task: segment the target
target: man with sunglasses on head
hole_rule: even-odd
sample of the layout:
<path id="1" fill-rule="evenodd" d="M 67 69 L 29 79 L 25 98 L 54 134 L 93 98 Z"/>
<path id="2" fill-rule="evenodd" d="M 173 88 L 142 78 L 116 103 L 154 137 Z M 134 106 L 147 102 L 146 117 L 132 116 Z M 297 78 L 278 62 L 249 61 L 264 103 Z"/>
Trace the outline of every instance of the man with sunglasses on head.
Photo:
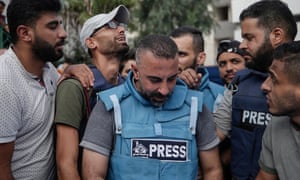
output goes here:
<path id="1" fill-rule="evenodd" d="M 129 18 L 129 13 L 126 7 L 122 5 L 120 5 L 107 14 L 99 14 L 88 19 L 83 26 L 80 35 L 80 40 L 84 50 L 91 56 L 93 65 L 89 65 L 94 74 L 95 80 L 94 87 L 90 92 L 86 92 L 84 89 L 76 79 L 68 79 L 63 81 L 59 86 L 57 90 L 56 107 L 55 121 L 57 134 L 56 155 L 58 175 L 59 179 L 71 179 L 73 180 L 80 179 L 81 163 L 81 148 L 79 148 L 79 143 L 83 134 L 90 110 L 96 104 L 96 93 L 118 85 L 124 82 L 124 79 L 119 75 L 120 58 L 128 51 L 129 47 L 127 44 L 125 33 L 127 29 L 127 25 Z"/>
<path id="2" fill-rule="evenodd" d="M 246 60 L 247 62 L 246 56 L 246 52 L 243 50 L 239 48 L 240 42 L 235 40 L 223 40 L 221 41 L 220 41 L 217 54 L 217 58 L 216 58 L 219 70 L 220 76 L 223 82 L 224 82 L 226 86 L 231 83 L 235 75 L 238 71 L 243 69 L 246 68 Z"/>

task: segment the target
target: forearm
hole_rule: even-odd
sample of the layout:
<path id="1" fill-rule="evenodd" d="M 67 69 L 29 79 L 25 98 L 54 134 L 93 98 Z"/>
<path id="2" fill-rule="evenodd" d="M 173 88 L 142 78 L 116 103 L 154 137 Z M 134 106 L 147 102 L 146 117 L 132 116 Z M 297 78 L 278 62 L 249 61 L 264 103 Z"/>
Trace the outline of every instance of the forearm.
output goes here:
<path id="1" fill-rule="evenodd" d="M 223 178 L 223 174 L 222 167 L 219 155 L 218 147 L 213 148 L 213 149 L 205 151 L 201 151 L 199 152 L 199 156 L 201 164 L 201 166 L 203 170 L 203 176 L 205 180 L 207 179 L 210 180 L 222 180 Z"/>
<path id="2" fill-rule="evenodd" d="M 220 166 L 218 167 L 207 170 L 203 173 L 204 180 L 223 180 L 223 174 L 222 167 Z"/>
<path id="3" fill-rule="evenodd" d="M 87 149 L 84 149 L 83 154 L 83 165 L 82 163 L 83 168 L 82 172 L 83 174 L 83 179 L 86 180 L 103 180 L 105 179 L 108 168 L 108 157 Z"/>
<path id="4" fill-rule="evenodd" d="M 12 173 L 11 166 L 11 162 L 14 146 L 14 142 L 9 142 L 11 143 L 6 143 L 0 144 L 0 176 L 0 180 L 12 180 L 14 179 Z"/>
<path id="5" fill-rule="evenodd" d="M 78 170 L 78 159 L 79 149 L 78 134 L 78 130 L 70 126 L 62 125 L 59 124 L 56 126 L 57 130 L 57 137 L 56 142 L 57 140 L 56 149 L 56 153 L 57 171 L 59 179 L 62 180 L 66 179 L 66 180 L 70 179 L 75 180 L 80 180 L 80 178 Z"/>
<path id="6" fill-rule="evenodd" d="M 67 180 L 71 179 L 74 180 L 80 180 L 80 177 L 77 166 L 77 163 L 73 162 L 71 163 L 65 162 L 67 163 L 61 162 L 57 162 L 57 171 L 58 179 L 61 180 Z"/>

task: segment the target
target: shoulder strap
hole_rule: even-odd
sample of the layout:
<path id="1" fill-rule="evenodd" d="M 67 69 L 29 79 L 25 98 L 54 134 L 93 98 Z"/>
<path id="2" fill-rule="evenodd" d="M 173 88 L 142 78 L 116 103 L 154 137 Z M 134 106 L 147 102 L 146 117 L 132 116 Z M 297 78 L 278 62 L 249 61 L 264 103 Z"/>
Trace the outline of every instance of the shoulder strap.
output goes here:
<path id="1" fill-rule="evenodd" d="M 89 92 L 85 87 L 84 89 L 84 93 L 86 104 L 87 114 L 87 116 L 88 118 L 91 112 L 91 109 L 89 99 Z M 87 118 L 86 118 L 87 120 L 89 119 Z"/>
<path id="2" fill-rule="evenodd" d="M 190 129 L 193 135 L 197 134 L 196 133 L 196 125 L 197 121 L 198 109 L 198 98 L 196 97 L 191 97 L 191 102 L 190 117 Z"/>

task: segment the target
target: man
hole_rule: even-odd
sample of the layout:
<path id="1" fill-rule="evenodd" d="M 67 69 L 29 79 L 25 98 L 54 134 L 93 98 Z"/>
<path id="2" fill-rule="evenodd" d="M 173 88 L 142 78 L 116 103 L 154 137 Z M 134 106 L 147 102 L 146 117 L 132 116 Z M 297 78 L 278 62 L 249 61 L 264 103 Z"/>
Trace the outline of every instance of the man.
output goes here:
<path id="1" fill-rule="evenodd" d="M 101 92 L 99 96 L 100 100 L 96 105 L 91 115 L 81 144 L 84 148 L 83 157 L 83 177 L 87 179 L 98 178 L 119 179 L 175 179 L 197 179 L 198 158 L 201 162 L 205 179 L 222 179 L 222 173 L 217 146 L 219 141 L 215 131 L 214 124 L 210 113 L 202 103 L 202 93 L 190 90 L 181 80 L 177 79 L 178 64 L 177 45 L 166 35 L 148 35 L 142 39 L 137 48 L 136 55 L 136 65 L 132 65 L 132 71 L 123 85 Z"/>
<path id="2" fill-rule="evenodd" d="M 202 32 L 193 27 L 185 26 L 176 29 L 171 32 L 171 37 L 175 42 L 178 48 L 179 52 L 179 70 L 180 72 L 178 76 L 187 83 L 190 88 L 198 90 L 204 94 L 204 103 L 212 113 L 215 105 L 217 105 L 216 99 L 220 100 L 223 94 L 224 88 L 220 85 L 217 84 L 210 81 L 208 72 L 203 66 L 205 61 L 206 55 L 204 51 L 204 40 L 202 34 Z M 200 70 L 201 72 L 197 71 Z"/>
<path id="3" fill-rule="evenodd" d="M 268 111 L 265 97 L 260 87 L 263 82 L 267 77 L 267 71 L 272 62 L 272 55 L 275 47 L 283 43 L 294 39 L 297 32 L 297 25 L 291 12 L 287 5 L 280 1 L 259 1 L 244 9 L 240 15 L 241 31 L 243 39 L 240 47 L 246 51 L 252 56 L 252 60 L 246 65 L 250 68 L 238 72 L 235 79 L 231 90 L 225 92 L 223 100 L 215 114 L 215 120 L 217 127 L 219 137 L 224 140 L 225 136 L 231 136 L 231 166 L 233 178 L 238 179 L 254 179 L 259 171 L 258 161 L 261 148 L 261 140 L 265 128 L 271 119 L 271 115 Z"/>
<path id="4" fill-rule="evenodd" d="M 12 46 L 1 56 L 0 63 L 0 112 L 1 116 L 0 121 L 0 179 L 14 179 L 18 180 L 45 179 L 55 179 L 56 174 L 53 144 L 53 131 L 54 103 L 56 86 L 59 76 L 55 68 L 50 62 L 58 60 L 63 54 L 63 46 L 65 42 L 66 33 L 62 25 L 62 20 L 59 14 L 61 7 L 60 0 L 14 0 L 9 3 L 7 13 L 8 23 L 12 40 Z M 92 75 L 87 66 L 83 66 L 82 69 L 87 68 L 80 73 Z M 62 77 L 66 77 L 65 73 Z M 90 77 L 83 77 L 85 79 Z"/>
<path id="5" fill-rule="evenodd" d="M 239 48 L 240 42 L 235 40 L 222 40 L 219 44 L 217 55 L 217 62 L 219 69 L 220 76 L 222 80 L 226 86 L 231 83 L 237 72 L 238 71 L 244 69 L 246 65 L 246 59 L 243 57 L 247 55 L 246 54 L 245 51 Z"/>
<path id="6" fill-rule="evenodd" d="M 262 85 L 262 89 L 266 94 L 269 111 L 274 115 L 287 115 L 287 118 L 273 118 L 271 123 L 268 126 L 263 136 L 262 150 L 259 162 L 261 170 L 258 175 L 257 179 L 275 180 L 276 179 L 285 179 L 294 180 L 299 179 L 300 160 L 299 155 L 299 140 L 300 132 L 299 134 L 300 121 L 299 116 L 300 102 L 299 104 L 300 73 L 299 69 L 300 65 L 300 42 L 298 41 L 284 44 L 275 49 L 273 62 L 269 69 L 269 76 Z"/>
<path id="7" fill-rule="evenodd" d="M 59 85 L 57 90 L 55 119 L 57 136 L 56 143 L 56 159 L 59 179 L 70 179 L 75 180 L 80 178 L 81 155 L 82 149 L 79 149 L 79 145 L 89 114 L 88 110 L 93 108 L 93 106 L 96 100 L 96 93 L 120 84 L 124 81 L 119 73 L 120 59 L 128 50 L 125 33 L 129 17 L 129 13 L 126 7 L 122 5 L 120 5 L 109 13 L 96 15 L 88 19 L 83 26 L 80 35 L 82 45 L 86 51 L 91 56 L 93 65 L 91 68 L 94 74 L 95 80 L 94 86 L 90 96 L 86 92 L 78 80 L 74 79 L 66 79 Z"/>

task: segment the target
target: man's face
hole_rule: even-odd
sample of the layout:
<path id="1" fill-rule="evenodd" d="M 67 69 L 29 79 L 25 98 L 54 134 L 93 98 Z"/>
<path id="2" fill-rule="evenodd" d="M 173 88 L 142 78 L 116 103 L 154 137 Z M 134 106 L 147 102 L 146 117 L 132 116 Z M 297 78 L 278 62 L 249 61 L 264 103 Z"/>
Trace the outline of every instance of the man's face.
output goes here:
<path id="1" fill-rule="evenodd" d="M 45 13 L 37 20 L 36 25 L 33 31 L 34 35 L 32 41 L 32 48 L 33 52 L 37 58 L 41 60 L 46 62 L 48 61 L 52 62 L 56 61 L 63 56 L 63 45 L 65 44 L 65 40 L 67 36 L 65 31 L 62 25 L 62 18 L 55 13 Z"/>
<path id="2" fill-rule="evenodd" d="M 154 106 L 160 106 L 164 104 L 172 93 L 174 88 L 176 84 L 176 79 L 178 71 L 178 59 L 170 59 L 155 57 L 152 52 L 148 51 L 143 51 L 140 55 L 139 63 L 137 65 L 133 65 L 133 69 L 136 88 L 139 93 L 146 99 L 150 101 Z"/>
<path id="3" fill-rule="evenodd" d="M 124 53 L 128 51 L 129 47 L 126 41 L 125 30 L 125 28 L 121 26 L 116 26 L 118 27 L 114 29 L 109 27 L 110 26 L 106 25 L 104 26 L 92 35 L 93 42 L 97 45 L 97 50 L 102 54 L 108 55 L 113 54 L 115 54 Z"/>
<path id="4" fill-rule="evenodd" d="M 290 115 L 290 116 L 294 115 L 299 112 L 300 105 L 299 101 L 300 93 L 300 86 L 290 81 L 289 80 L 286 74 L 283 70 L 284 70 L 284 63 L 278 60 L 274 60 L 269 70 L 269 76 L 261 86 L 262 90 L 266 93 L 267 101 L 267 105 L 268 103 L 270 113 L 274 114 L 275 115 Z"/>
<path id="5" fill-rule="evenodd" d="M 244 58 L 240 55 L 235 53 L 228 52 L 224 52 L 218 57 L 218 61 L 217 59 L 220 75 L 221 79 L 227 84 L 229 84 L 233 79 L 237 71 L 244 69 L 246 63 Z"/>
<path id="6" fill-rule="evenodd" d="M 240 46 L 240 48 L 245 50 L 250 55 L 252 60 L 247 65 L 251 68 L 258 69 L 256 70 L 266 71 L 267 69 L 271 64 L 272 60 L 273 48 L 269 38 L 269 34 L 266 34 L 266 32 L 263 27 L 257 25 L 258 19 L 254 18 L 247 18 L 241 22 L 241 26 L 242 36 L 243 40 Z"/>
<path id="7" fill-rule="evenodd" d="M 186 69 L 187 68 L 192 68 L 194 69 L 197 63 L 196 60 L 197 62 L 196 56 L 197 56 L 194 51 L 193 44 L 193 40 L 191 35 L 182 35 L 184 36 L 176 37 L 171 37 L 176 44 L 178 48 L 179 60 L 179 70 L 180 72 Z"/>

